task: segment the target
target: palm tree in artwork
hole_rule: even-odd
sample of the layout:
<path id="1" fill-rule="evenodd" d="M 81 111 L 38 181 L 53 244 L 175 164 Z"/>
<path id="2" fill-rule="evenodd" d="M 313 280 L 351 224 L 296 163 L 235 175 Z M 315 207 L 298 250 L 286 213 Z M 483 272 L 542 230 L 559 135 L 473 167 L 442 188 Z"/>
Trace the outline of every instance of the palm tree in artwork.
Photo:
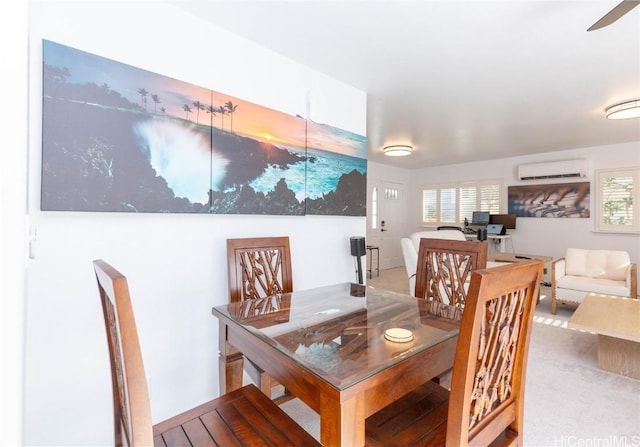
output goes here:
<path id="1" fill-rule="evenodd" d="M 137 92 L 141 95 L 141 105 L 144 106 L 144 107 L 146 111 L 146 105 L 147 101 L 146 96 L 150 93 L 143 88 L 139 88 Z"/>
<path id="2" fill-rule="evenodd" d="M 188 121 L 189 117 L 189 113 L 192 113 L 192 111 L 189 105 L 185 104 L 183 105 L 183 109 L 186 113 L 186 118 Z"/>
<path id="3" fill-rule="evenodd" d="M 228 113 L 227 109 L 223 106 L 220 106 L 217 111 L 221 114 L 221 130 L 224 130 L 224 115 Z"/>
<path id="4" fill-rule="evenodd" d="M 157 104 L 159 104 L 161 102 L 158 95 L 156 94 L 152 94 L 151 97 L 154 103 L 154 113 L 157 113 Z"/>
<path id="5" fill-rule="evenodd" d="M 192 103 L 192 105 L 196 108 L 197 112 L 197 124 L 199 124 L 199 111 L 205 109 L 205 106 L 197 100 Z"/>
<path id="6" fill-rule="evenodd" d="M 216 114 L 218 111 L 218 109 L 213 107 L 214 106 L 210 105 L 205 108 L 206 112 L 206 113 L 211 114 L 210 123 L 211 123 L 211 127 L 213 127 L 213 118 Z"/>
<path id="7" fill-rule="evenodd" d="M 58 88 L 67 82 L 67 78 L 71 77 L 70 71 L 65 67 L 61 68 L 48 65 L 49 64 L 44 63 L 43 76 L 43 82 L 45 82 L 43 88 L 46 92 L 51 88 L 54 92 L 49 93 L 55 101 L 57 98 Z"/>
<path id="8" fill-rule="evenodd" d="M 227 111 L 230 116 L 230 130 L 232 134 L 233 132 L 233 114 L 236 110 L 238 106 L 233 104 L 231 101 L 229 101 L 225 103 L 225 107 Z"/>

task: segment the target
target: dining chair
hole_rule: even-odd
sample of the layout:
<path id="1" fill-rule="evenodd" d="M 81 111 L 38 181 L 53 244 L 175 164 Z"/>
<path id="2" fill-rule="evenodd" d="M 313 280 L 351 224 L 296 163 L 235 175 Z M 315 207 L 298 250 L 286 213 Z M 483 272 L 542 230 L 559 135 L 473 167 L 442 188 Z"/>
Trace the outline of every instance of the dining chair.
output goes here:
<path id="1" fill-rule="evenodd" d="M 533 316 L 544 264 L 539 261 L 527 261 L 472 272 L 469 290 L 458 337 L 450 391 L 432 381 L 425 383 L 368 418 L 366 422 L 366 446 L 479 446 L 522 445 L 527 357 Z"/>
<path id="2" fill-rule="evenodd" d="M 233 238 L 227 239 L 227 254 L 229 299 L 230 303 L 253 299 L 262 298 L 273 295 L 293 292 L 292 270 L 289 237 L 285 236 L 275 237 Z M 281 384 L 272 378 L 248 358 L 245 356 L 244 369 L 252 380 L 268 396 L 272 396 L 272 389 Z M 285 388 L 282 394 L 274 397 L 276 403 L 281 403 L 294 397 Z"/>
<path id="3" fill-rule="evenodd" d="M 95 260 L 93 264 L 98 284 L 100 300 L 102 305 L 110 357 L 114 408 L 114 433 L 116 446 L 193 446 L 218 445 L 321 446 L 318 442 L 254 385 L 248 385 L 177 415 L 155 425 L 152 422 L 148 389 L 140 346 L 126 277 L 104 260 Z M 180 387 L 172 387 L 173 393 Z"/>
<path id="4" fill-rule="evenodd" d="M 415 297 L 438 301 L 460 307 L 464 307 L 468 290 L 470 277 L 472 271 L 486 268 L 488 247 L 487 242 L 475 241 L 449 240 L 433 238 L 421 238 L 418 252 L 418 259 L 416 275 Z"/>

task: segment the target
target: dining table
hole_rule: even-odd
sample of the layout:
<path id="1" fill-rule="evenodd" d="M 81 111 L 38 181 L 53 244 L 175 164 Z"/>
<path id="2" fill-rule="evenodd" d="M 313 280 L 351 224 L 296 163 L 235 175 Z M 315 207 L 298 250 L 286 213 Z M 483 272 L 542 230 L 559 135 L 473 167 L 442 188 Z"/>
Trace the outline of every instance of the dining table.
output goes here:
<path id="1" fill-rule="evenodd" d="M 219 320 L 219 381 L 221 394 L 242 387 L 244 358 L 249 359 L 317 413 L 320 418 L 320 442 L 326 446 L 361 446 L 365 444 L 365 419 L 417 387 L 449 370 L 453 364 L 462 312 L 461 308 L 410 296 L 375 287 L 352 283 L 341 283 L 212 307 L 212 312 Z"/>

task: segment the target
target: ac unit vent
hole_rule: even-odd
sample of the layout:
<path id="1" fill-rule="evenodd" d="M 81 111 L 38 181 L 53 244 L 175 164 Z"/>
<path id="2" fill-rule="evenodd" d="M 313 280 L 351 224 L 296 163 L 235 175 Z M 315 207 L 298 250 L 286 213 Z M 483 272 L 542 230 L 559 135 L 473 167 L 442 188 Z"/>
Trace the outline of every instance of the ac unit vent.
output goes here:
<path id="1" fill-rule="evenodd" d="M 581 159 L 576 160 L 569 160 L 540 163 L 523 164 L 518 166 L 518 180 L 524 180 L 548 179 L 561 178 L 577 178 L 586 177 L 587 173 L 587 160 Z"/>

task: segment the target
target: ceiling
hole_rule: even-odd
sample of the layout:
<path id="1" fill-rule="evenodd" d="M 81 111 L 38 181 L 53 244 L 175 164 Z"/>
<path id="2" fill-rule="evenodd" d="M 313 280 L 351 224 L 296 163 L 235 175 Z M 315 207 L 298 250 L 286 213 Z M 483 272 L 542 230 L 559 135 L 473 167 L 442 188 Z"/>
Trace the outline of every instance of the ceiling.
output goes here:
<path id="1" fill-rule="evenodd" d="M 637 141 L 640 150 L 640 120 L 607 120 L 604 116 L 604 107 L 627 99 L 640 98 L 640 6 L 636 8 L 608 27 L 587 33 L 587 28 L 618 4 L 620 0 L 576 1 L 481 1 L 301 1 L 195 1 L 170 2 L 203 19 L 354 87 L 367 92 L 367 134 L 369 141 L 369 160 L 405 168 L 415 168 Z M 384 157 L 382 147 L 390 144 L 411 144 L 415 152 L 407 157 Z"/>

